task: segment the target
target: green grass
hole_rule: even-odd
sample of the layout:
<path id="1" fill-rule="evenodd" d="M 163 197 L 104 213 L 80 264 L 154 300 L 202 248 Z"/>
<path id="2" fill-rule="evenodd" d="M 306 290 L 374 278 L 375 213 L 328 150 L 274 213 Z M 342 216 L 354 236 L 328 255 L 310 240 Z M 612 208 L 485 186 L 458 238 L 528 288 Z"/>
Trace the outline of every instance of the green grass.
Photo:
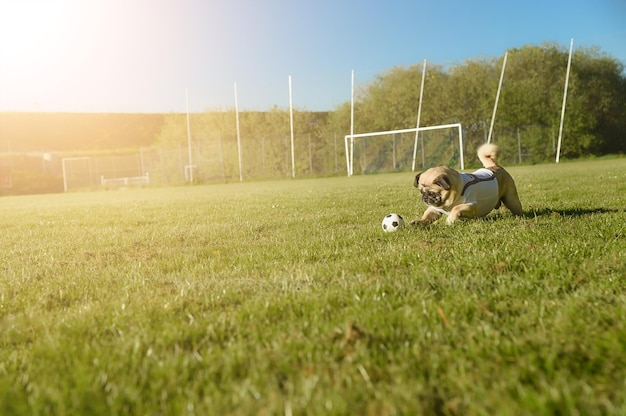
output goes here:
<path id="1" fill-rule="evenodd" d="M 504 209 L 480 220 L 462 221 L 449 228 L 444 222 L 385 235 L 379 225 L 385 213 L 397 212 L 412 220 L 423 211 L 410 173 L 126 191 L 0 198 L 0 414 L 58 415 L 71 414 L 463 414 L 625 414 L 626 403 L 626 158 L 509 168 L 517 182 L 526 216 L 517 219 Z"/>

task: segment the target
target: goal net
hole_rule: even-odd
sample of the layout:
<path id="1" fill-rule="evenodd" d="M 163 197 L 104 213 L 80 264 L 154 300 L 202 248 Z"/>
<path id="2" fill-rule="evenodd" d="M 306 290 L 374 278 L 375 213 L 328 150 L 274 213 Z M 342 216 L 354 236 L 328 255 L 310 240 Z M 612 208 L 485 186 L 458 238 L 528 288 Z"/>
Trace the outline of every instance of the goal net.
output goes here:
<path id="1" fill-rule="evenodd" d="M 142 150 L 142 154 L 78 157 L 62 158 L 62 168 L 64 188 L 66 192 L 70 190 L 81 190 L 96 189 L 101 187 L 110 188 L 148 185 L 150 181 L 149 171 L 151 167 L 150 158 Z"/>
<path id="2" fill-rule="evenodd" d="M 453 124 L 356 134 L 345 136 L 347 175 L 352 176 L 355 171 L 355 162 L 358 171 L 362 173 L 372 173 L 414 170 L 440 165 L 455 166 L 464 171 L 463 137 L 461 124 Z"/>

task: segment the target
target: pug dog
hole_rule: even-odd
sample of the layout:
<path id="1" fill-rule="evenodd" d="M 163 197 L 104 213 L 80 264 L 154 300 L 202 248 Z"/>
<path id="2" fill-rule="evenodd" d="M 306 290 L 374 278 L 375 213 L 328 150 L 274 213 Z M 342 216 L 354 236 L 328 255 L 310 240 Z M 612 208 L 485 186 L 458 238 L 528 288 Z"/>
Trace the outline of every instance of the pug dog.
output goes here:
<path id="1" fill-rule="evenodd" d="M 427 225 L 437 220 L 443 215 L 447 215 L 446 222 L 450 226 L 460 218 L 475 218 L 485 216 L 494 209 L 498 209 L 502 203 L 516 216 L 522 216 L 522 207 L 514 181 L 508 172 L 496 163 L 499 152 L 498 146 L 492 144 L 484 144 L 477 151 L 478 157 L 484 167 L 472 173 L 466 174 L 444 166 L 435 167 L 418 174 L 415 178 L 414 185 L 420 191 L 422 200 L 428 207 L 420 220 L 411 221 L 413 225 Z"/>

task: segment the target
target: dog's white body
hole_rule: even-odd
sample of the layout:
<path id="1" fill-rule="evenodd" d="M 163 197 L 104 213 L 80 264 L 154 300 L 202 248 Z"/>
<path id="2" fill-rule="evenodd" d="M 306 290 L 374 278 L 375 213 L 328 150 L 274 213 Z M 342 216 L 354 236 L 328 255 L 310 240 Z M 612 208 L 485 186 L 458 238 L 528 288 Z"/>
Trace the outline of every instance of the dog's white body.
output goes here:
<path id="1" fill-rule="evenodd" d="M 446 214 L 446 223 L 451 224 L 461 218 L 475 218 L 485 216 L 494 209 L 498 209 L 502 203 L 509 208 L 514 215 L 522 216 L 522 207 L 515 184 L 511 176 L 496 161 L 498 153 L 498 147 L 492 144 L 485 144 L 478 149 L 478 156 L 484 167 L 470 174 L 461 173 L 446 166 L 441 166 L 429 169 L 415 176 L 414 186 L 418 188 L 427 207 L 421 219 L 412 222 L 412 224 L 430 224 Z"/>
<path id="2" fill-rule="evenodd" d="M 459 174 L 462 181 L 463 190 L 457 204 L 470 204 L 476 206 L 476 216 L 481 217 L 486 215 L 494 209 L 499 203 L 498 194 L 498 182 L 493 171 L 486 168 L 481 168 L 470 174 L 463 173 Z M 449 215 L 451 213 L 442 208 L 428 205 L 438 212 L 445 215 Z"/>

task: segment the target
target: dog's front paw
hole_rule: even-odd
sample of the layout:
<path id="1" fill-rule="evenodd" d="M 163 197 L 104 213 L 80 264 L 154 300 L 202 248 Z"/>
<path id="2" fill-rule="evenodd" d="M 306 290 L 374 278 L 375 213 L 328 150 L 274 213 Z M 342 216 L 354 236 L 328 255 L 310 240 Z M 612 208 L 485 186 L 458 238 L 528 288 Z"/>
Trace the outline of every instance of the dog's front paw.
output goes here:
<path id="1" fill-rule="evenodd" d="M 453 215 L 449 215 L 446 219 L 446 224 L 449 226 L 453 225 L 456 221 L 458 217 Z"/>
<path id="2" fill-rule="evenodd" d="M 436 221 L 436 220 L 437 219 L 428 218 L 424 219 L 414 220 L 409 223 L 412 226 L 416 227 L 423 226 L 427 226 L 431 224 Z"/>

